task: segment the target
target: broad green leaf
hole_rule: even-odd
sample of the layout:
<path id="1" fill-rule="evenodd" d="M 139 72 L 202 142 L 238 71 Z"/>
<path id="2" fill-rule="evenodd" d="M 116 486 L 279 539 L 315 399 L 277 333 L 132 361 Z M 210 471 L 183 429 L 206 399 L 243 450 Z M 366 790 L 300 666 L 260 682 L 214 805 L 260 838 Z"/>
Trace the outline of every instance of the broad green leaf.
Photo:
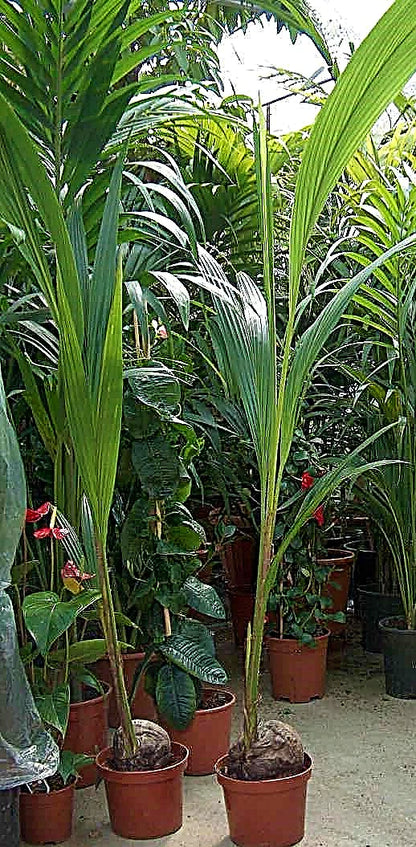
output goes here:
<path id="1" fill-rule="evenodd" d="M 190 607 L 201 613 L 214 618 L 224 620 L 226 616 L 224 607 L 217 593 L 213 587 L 199 581 L 196 577 L 189 576 L 184 584 L 184 589 L 186 593 L 187 602 Z"/>
<path id="2" fill-rule="evenodd" d="M 166 536 L 168 543 L 186 552 L 192 552 L 200 548 L 206 541 L 206 536 L 205 531 L 201 525 L 193 519 L 186 507 L 176 504 L 175 508 L 167 512 L 166 517 Z"/>
<path id="3" fill-rule="evenodd" d="M 175 665 L 170 663 L 163 666 L 158 672 L 155 692 L 157 708 L 161 716 L 170 725 L 179 730 L 185 730 L 192 720 L 194 715 L 197 703 L 195 686 L 189 674 Z"/>
<path id="4" fill-rule="evenodd" d="M 68 662 L 73 663 L 91 664 L 105 656 L 107 652 L 106 643 L 104 639 L 88 639 L 82 641 L 71 643 L 67 655 L 63 648 L 55 651 L 50 652 L 48 658 L 50 663 L 53 664 L 64 662 L 66 655 Z"/>
<path id="5" fill-rule="evenodd" d="M 62 779 L 65 786 L 69 779 L 78 775 L 81 768 L 94 762 L 94 758 L 81 753 L 76 753 L 66 750 L 62 750 L 60 756 L 60 760 L 58 769 L 58 773 Z"/>
<path id="6" fill-rule="evenodd" d="M 217 660 L 190 639 L 181 635 L 172 635 L 157 647 L 164 656 L 183 670 L 204 681 L 213 684 L 224 684 L 227 680 L 227 675 Z"/>
<path id="7" fill-rule="evenodd" d="M 157 412 L 148 406 L 145 406 L 133 398 L 128 396 L 125 400 L 123 406 L 123 412 L 126 425 L 132 438 L 138 440 L 146 439 L 153 435 L 160 429 L 161 425 L 160 417 Z"/>
<path id="8" fill-rule="evenodd" d="M 125 376 L 128 380 L 134 397 L 142 403 L 154 409 L 161 414 L 174 415 L 178 412 L 181 398 L 180 383 L 171 370 L 159 363 L 140 368 L 131 369 L 125 370 Z"/>
<path id="9" fill-rule="evenodd" d="M 23 603 L 23 612 L 26 626 L 33 637 L 42 655 L 45 656 L 55 640 L 71 626 L 81 612 L 101 597 L 99 591 L 86 589 L 69 601 L 65 602 L 61 601 L 58 595 L 52 592 L 38 592 L 26 597 Z"/>
<path id="10" fill-rule="evenodd" d="M 141 560 L 142 555 L 145 554 L 149 546 L 149 501 L 145 498 L 136 500 L 129 512 L 122 529 L 121 536 L 121 549 L 123 561 L 126 566 L 128 562 L 133 565 Z"/>
<path id="11" fill-rule="evenodd" d="M 55 685 L 51 692 L 42 694 L 35 695 L 35 702 L 42 720 L 46 725 L 56 729 L 64 738 L 66 731 L 69 717 L 70 697 L 70 690 L 68 684 L 63 683 Z"/>
<path id="12" fill-rule="evenodd" d="M 212 656 L 215 656 L 215 645 L 214 640 L 209 630 L 204 624 L 196 620 L 189 618 L 181 618 L 180 623 L 180 633 L 197 643 L 208 653 Z"/>
<path id="13" fill-rule="evenodd" d="M 157 435 L 146 440 L 133 442 L 132 459 L 134 468 L 146 493 L 151 497 L 159 499 L 165 499 L 173 495 L 178 485 L 180 477 L 180 467 L 177 452 L 171 444 L 161 436 Z"/>

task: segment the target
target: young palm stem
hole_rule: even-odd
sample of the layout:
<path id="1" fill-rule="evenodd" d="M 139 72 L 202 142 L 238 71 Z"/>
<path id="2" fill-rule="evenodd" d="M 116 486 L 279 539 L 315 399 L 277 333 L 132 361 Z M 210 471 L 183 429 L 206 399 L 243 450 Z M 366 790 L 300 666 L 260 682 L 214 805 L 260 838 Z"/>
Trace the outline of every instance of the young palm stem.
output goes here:
<path id="1" fill-rule="evenodd" d="M 101 618 L 108 655 L 118 709 L 120 717 L 126 758 L 131 759 L 137 750 L 137 741 L 135 733 L 124 679 L 121 653 L 118 638 L 117 628 L 108 567 L 105 550 L 101 540 L 97 534 L 96 546 L 97 554 L 97 571 L 102 595 Z"/>

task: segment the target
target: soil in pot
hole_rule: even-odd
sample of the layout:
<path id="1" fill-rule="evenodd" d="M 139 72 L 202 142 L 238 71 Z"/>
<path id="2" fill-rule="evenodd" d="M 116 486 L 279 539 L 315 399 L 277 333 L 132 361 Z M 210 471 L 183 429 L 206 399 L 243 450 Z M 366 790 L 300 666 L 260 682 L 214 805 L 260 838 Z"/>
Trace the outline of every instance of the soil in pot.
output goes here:
<path id="1" fill-rule="evenodd" d="M 383 653 L 382 636 L 379 626 L 379 622 L 384 618 L 395 616 L 401 616 L 403 613 L 403 607 L 401 597 L 395 594 L 387 594 L 379 591 L 377 583 L 371 584 L 358 587 L 357 593 L 359 600 L 359 607 L 362 624 L 362 644 L 365 651 L 376 653 Z"/>
<path id="2" fill-rule="evenodd" d="M 306 702 L 314 698 L 323 698 L 325 690 L 326 665 L 329 635 L 328 630 L 321 634 L 316 636 L 314 640 L 314 646 L 305 645 L 293 638 L 280 638 L 271 634 L 266 640 L 269 658 L 273 697 L 277 699 L 286 699 L 293 703 L 299 703 Z"/>
<path id="3" fill-rule="evenodd" d="M 250 587 L 241 587 L 227 590 L 230 612 L 232 620 L 234 638 L 236 646 L 242 646 L 246 640 L 248 623 L 252 620 L 254 611 L 255 597 L 254 590 Z"/>
<path id="4" fill-rule="evenodd" d="M 165 767 L 153 770 L 131 771 L 119 771 L 112 768 L 113 748 L 108 748 L 100 752 L 96 759 L 96 764 L 100 777 L 104 779 L 112 831 L 123 838 L 138 839 L 147 839 L 161 837 L 177 831 L 182 825 L 182 793 L 183 775 L 187 765 L 188 749 L 180 744 L 172 742 L 172 761 Z"/>
<path id="5" fill-rule="evenodd" d="M 353 565 L 354 561 L 354 552 L 347 550 L 335 549 L 329 548 L 325 557 L 317 559 L 318 564 L 332 568 L 328 581 L 324 586 L 322 595 L 331 599 L 331 606 L 326 610 L 332 614 L 338 612 L 346 613 Z M 346 624 L 335 621 L 327 621 L 326 624 L 329 630 L 332 635 L 342 635 L 345 631 Z"/>
<path id="6" fill-rule="evenodd" d="M 76 753 L 82 753 L 95 757 L 99 751 L 106 747 L 108 743 L 108 699 L 111 692 L 110 686 L 103 681 L 104 694 L 99 694 L 95 690 L 85 687 L 84 692 L 85 700 L 75 703 L 71 703 L 67 730 L 64 741 L 63 749 Z M 77 781 L 76 788 L 83 788 L 95 784 L 97 775 L 95 765 L 93 762 L 80 769 L 80 777 Z"/>
<path id="7" fill-rule="evenodd" d="M 30 844 L 62 843 L 71 837 L 74 802 L 74 795 L 75 781 L 65 786 L 60 776 L 56 775 L 47 780 L 51 791 L 47 792 L 45 782 L 34 783 L 30 786 L 33 794 L 23 788 L 20 793 L 20 830 L 22 840 Z"/>
<path id="8" fill-rule="evenodd" d="M 292 776 L 255 781 L 241 780 L 229 777 L 226 773 L 227 755 L 219 760 L 215 767 L 217 779 L 223 790 L 231 840 L 240 847 L 291 847 L 301 841 L 304 835 L 307 784 L 312 772 L 312 759 L 305 753 L 303 771 Z"/>
<path id="9" fill-rule="evenodd" d="M 143 678 L 136 689 L 136 693 L 132 705 L 132 718 L 140 718 L 152 721 L 157 721 L 157 712 L 152 697 L 145 691 Z M 137 667 L 145 659 L 145 652 L 138 652 L 136 653 L 127 653 L 123 654 L 123 668 L 127 689 L 130 693 L 132 687 L 135 674 Z M 103 658 L 95 663 L 93 667 L 94 672 L 97 677 L 106 682 L 111 686 L 112 682 L 111 672 L 108 658 Z M 113 728 L 118 727 L 120 723 L 116 699 L 113 689 L 109 695 L 108 712 L 108 725 Z"/>
<path id="10" fill-rule="evenodd" d="M 186 775 L 205 775 L 213 773 L 216 761 L 227 753 L 230 745 L 231 722 L 233 709 L 236 701 L 234 694 L 230 691 L 205 688 L 202 693 L 202 704 L 196 711 L 193 719 L 188 727 L 184 730 L 178 730 L 171 727 L 162 721 L 172 740 L 186 746 L 189 750 L 189 757 L 186 771 Z"/>
<path id="11" fill-rule="evenodd" d="M 381 631 L 384 662 L 386 693 L 393 697 L 404 699 L 416 699 L 416 630 L 407 630 L 405 619 L 398 617 L 389 617 L 380 621 L 379 626 Z"/>

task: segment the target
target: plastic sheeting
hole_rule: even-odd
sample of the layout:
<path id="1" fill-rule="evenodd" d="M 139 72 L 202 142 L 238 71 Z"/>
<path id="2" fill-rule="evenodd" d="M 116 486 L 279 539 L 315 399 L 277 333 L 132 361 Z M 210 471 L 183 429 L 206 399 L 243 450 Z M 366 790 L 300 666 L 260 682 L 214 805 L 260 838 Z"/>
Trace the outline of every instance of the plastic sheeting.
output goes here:
<path id="1" fill-rule="evenodd" d="M 0 371 L 0 790 L 14 788 L 24 783 L 47 777 L 56 771 L 59 759 L 59 751 L 52 738 L 42 726 L 20 658 L 12 604 L 6 590 L 10 583 L 10 574 L 24 519 L 26 500 L 25 477 L 16 436 L 7 415 L 4 388 Z"/>

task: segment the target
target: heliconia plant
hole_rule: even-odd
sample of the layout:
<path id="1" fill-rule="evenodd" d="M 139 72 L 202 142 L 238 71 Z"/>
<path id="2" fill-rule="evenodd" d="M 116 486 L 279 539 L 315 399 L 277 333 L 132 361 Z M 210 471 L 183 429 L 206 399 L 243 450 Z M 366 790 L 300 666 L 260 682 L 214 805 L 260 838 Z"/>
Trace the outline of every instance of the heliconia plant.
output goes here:
<path id="1" fill-rule="evenodd" d="M 256 453 L 261 485 L 260 545 L 254 616 L 247 633 L 243 738 L 234 749 L 235 774 L 254 779 L 265 772 L 264 747 L 259 741 L 258 713 L 260 665 L 267 600 L 276 578 L 277 569 L 289 544 L 330 493 L 345 480 L 356 477 L 376 466 L 361 458 L 378 435 L 373 434 L 306 491 L 290 530 L 274 549 L 274 533 L 277 509 L 281 502 L 281 485 L 304 395 L 311 374 L 322 356 L 325 344 L 354 294 L 376 269 L 394 255 L 415 244 L 416 236 L 407 238 L 385 252 L 337 291 L 309 328 L 298 337 L 298 320 L 302 307 L 300 300 L 301 275 L 307 242 L 329 195 L 352 156 L 380 115 L 415 70 L 416 22 L 414 0 L 396 0 L 356 52 L 318 115 L 304 152 L 297 182 L 290 234 L 290 257 L 288 295 L 288 319 L 283 337 L 278 336 L 276 322 L 273 225 L 273 208 L 265 123 L 261 109 L 255 117 L 256 166 L 260 227 L 263 249 L 263 291 L 245 273 L 238 274 L 236 287 L 230 284 L 218 263 L 203 250 L 199 256 L 203 278 L 218 289 L 213 295 L 216 312 L 212 333 L 221 371 L 227 382 L 230 393 L 239 399 L 244 409 Z M 267 749 L 267 776 L 273 776 L 273 757 Z M 279 768 L 279 749 L 276 749 L 275 776 Z M 267 742 L 272 742 L 273 735 L 266 732 Z"/>

